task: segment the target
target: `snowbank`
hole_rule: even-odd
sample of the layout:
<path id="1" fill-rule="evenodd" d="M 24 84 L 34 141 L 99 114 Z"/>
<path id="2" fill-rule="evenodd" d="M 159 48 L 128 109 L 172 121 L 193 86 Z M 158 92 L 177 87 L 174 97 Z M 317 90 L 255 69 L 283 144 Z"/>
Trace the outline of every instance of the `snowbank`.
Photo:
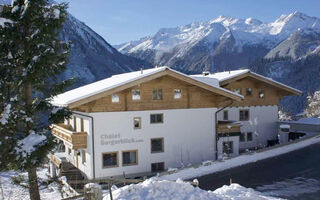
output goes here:
<path id="1" fill-rule="evenodd" d="M 317 136 L 301 141 L 295 143 L 289 144 L 268 150 L 256 153 L 251 154 L 247 154 L 232 158 L 227 160 L 211 162 L 211 164 L 202 165 L 196 168 L 189 168 L 183 169 L 171 174 L 161 176 L 162 179 L 167 180 L 176 180 L 179 178 L 184 179 L 184 180 L 209 174 L 225 170 L 239 166 L 265 159 L 277 156 L 296 150 L 303 148 L 316 143 L 320 143 L 320 136 Z"/>
<path id="2" fill-rule="evenodd" d="M 3 190 L 3 193 L 4 199 L 13 200 L 29 200 L 29 193 L 28 189 L 22 186 L 18 185 L 12 183 L 12 177 L 18 176 L 23 177 L 23 181 L 21 183 L 22 185 L 26 185 L 27 181 L 27 173 L 23 172 L 22 173 L 10 171 L 8 172 L 0 172 L 0 179 Z M 47 170 L 46 168 L 42 168 L 37 171 L 39 182 L 40 195 L 42 200 L 50 200 L 54 199 L 56 200 L 61 199 L 61 195 L 60 191 L 56 182 L 50 182 L 47 175 L 46 176 Z M 2 199 L 2 192 L 0 189 L 0 199 Z"/>
<path id="3" fill-rule="evenodd" d="M 280 199 L 278 198 L 268 197 L 263 195 L 259 192 L 255 191 L 252 189 L 243 187 L 237 184 L 233 184 L 229 186 L 224 186 L 214 191 L 206 191 L 199 188 L 194 187 L 190 184 L 179 180 L 175 181 L 160 180 L 155 178 L 151 178 L 141 183 L 129 185 L 115 190 L 113 192 L 113 198 L 119 200 L 124 200 L 131 199 L 138 200 L 142 199 L 155 200 L 165 200 L 169 199 L 182 200 L 226 200 L 231 199 L 244 200 L 263 200 L 267 199 L 271 200 Z M 109 194 L 105 194 L 104 200 L 110 200 Z"/>

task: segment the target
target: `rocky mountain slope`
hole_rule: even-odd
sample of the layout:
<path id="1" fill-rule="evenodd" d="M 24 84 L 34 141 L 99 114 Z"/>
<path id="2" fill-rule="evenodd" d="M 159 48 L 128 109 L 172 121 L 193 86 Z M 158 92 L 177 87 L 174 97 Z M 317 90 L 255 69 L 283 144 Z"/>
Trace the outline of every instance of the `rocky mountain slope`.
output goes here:
<path id="1" fill-rule="evenodd" d="M 287 15 L 282 15 L 272 23 L 265 23 L 258 20 L 250 18 L 246 19 L 239 19 L 221 16 L 210 21 L 200 22 L 174 28 L 167 28 L 161 29 L 155 34 L 136 41 L 125 43 L 115 47 L 124 54 L 143 59 L 155 65 L 167 65 L 187 73 L 200 73 L 205 70 L 216 71 L 232 70 L 242 68 L 248 68 L 300 89 L 306 93 L 301 97 L 297 97 L 285 98 L 282 103 L 285 108 L 294 113 L 299 112 L 303 109 L 306 95 L 310 92 L 320 88 L 320 78 L 319 74 L 320 62 L 317 62 L 320 50 L 320 19 L 315 17 L 311 17 L 302 13 L 296 12 Z"/>
<path id="2" fill-rule="evenodd" d="M 82 22 L 78 20 L 71 15 L 69 17 L 65 24 L 60 37 L 64 40 L 72 42 L 71 54 L 67 70 L 63 73 L 62 78 L 78 77 L 77 83 L 74 87 L 99 80 L 107 77 L 111 75 L 131 71 L 138 70 L 141 68 L 148 68 L 153 66 L 149 63 L 140 59 L 125 55 L 120 53 L 103 39 L 101 36 L 96 33 Z"/>

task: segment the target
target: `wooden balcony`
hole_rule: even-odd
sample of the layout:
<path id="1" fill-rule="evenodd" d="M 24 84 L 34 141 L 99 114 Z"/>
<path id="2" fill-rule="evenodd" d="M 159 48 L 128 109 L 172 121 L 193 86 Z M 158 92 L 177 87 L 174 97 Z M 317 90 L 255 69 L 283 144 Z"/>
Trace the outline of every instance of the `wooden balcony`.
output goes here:
<path id="1" fill-rule="evenodd" d="M 218 124 L 218 134 L 229 134 L 231 135 L 235 133 L 239 134 L 241 133 L 240 129 L 242 125 L 243 124 L 237 123 L 239 122 L 225 121 L 219 121 Z"/>
<path id="2" fill-rule="evenodd" d="M 50 154 L 48 156 L 51 162 L 58 167 L 60 167 L 63 162 L 66 162 L 66 160 L 65 156 L 61 156 L 65 154 L 65 152 L 62 153 L 58 153 Z"/>
<path id="3" fill-rule="evenodd" d="M 77 132 L 73 131 L 71 125 L 61 124 L 53 124 L 52 127 L 52 134 L 59 139 L 65 142 L 66 142 L 72 146 L 72 149 L 76 149 L 74 150 L 80 149 L 87 148 L 87 133 L 85 132 Z"/>

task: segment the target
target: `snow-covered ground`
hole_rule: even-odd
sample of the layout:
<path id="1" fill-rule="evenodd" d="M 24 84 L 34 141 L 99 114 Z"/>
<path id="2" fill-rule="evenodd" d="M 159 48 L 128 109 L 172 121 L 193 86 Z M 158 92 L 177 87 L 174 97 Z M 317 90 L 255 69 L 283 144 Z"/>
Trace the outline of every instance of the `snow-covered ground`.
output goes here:
<path id="1" fill-rule="evenodd" d="M 113 198 L 119 200 L 125 200 L 129 199 L 134 200 L 141 200 L 145 199 L 152 200 L 165 200 L 169 199 L 182 200 L 244 200 L 266 200 L 264 199 L 273 200 L 280 198 L 276 198 L 263 195 L 263 194 L 252 189 L 243 187 L 237 184 L 233 184 L 229 186 L 224 186 L 214 191 L 206 191 L 196 187 L 193 187 L 191 184 L 184 182 L 180 179 L 176 181 L 160 180 L 156 178 L 151 178 L 141 183 L 129 185 L 115 190 L 113 192 Z M 103 200 L 109 200 L 110 198 L 108 194 L 106 194 Z"/>
<path id="2" fill-rule="evenodd" d="M 204 164 L 198 167 L 194 167 L 182 169 L 174 173 L 161 176 L 162 179 L 167 180 L 176 180 L 180 178 L 185 180 L 205 175 L 221 171 L 254 162 L 265 159 L 277 156 L 293 151 L 303 148 L 316 143 L 320 143 L 320 136 L 316 136 L 305 140 L 290 144 L 286 145 L 256 153 L 252 153 L 238 156 L 233 158 L 221 161 L 217 161 L 213 162 L 209 161 L 204 162 Z"/>
<path id="3" fill-rule="evenodd" d="M 142 183 L 129 185 L 124 187 L 112 190 L 114 199 L 158 199 L 205 199 L 211 199 L 215 200 L 222 199 L 231 199 L 236 200 L 249 199 L 277 199 L 277 198 L 264 195 L 279 196 L 289 196 L 293 191 L 296 192 L 296 185 L 302 182 L 310 183 L 301 188 L 297 194 L 308 192 L 318 191 L 319 185 L 317 180 L 311 179 L 296 178 L 292 180 L 286 180 L 282 182 L 278 182 L 271 185 L 266 185 L 256 189 L 262 192 L 258 192 L 252 189 L 243 187 L 237 184 L 233 184 L 229 186 L 224 186 L 214 191 L 207 191 L 194 187 L 189 183 L 181 181 L 187 179 L 212 173 L 249 163 L 284 154 L 320 142 L 320 136 L 316 136 L 311 138 L 295 143 L 268 150 L 261 152 L 248 154 L 222 161 L 211 162 L 211 161 L 204 162 L 204 164 L 196 168 L 188 168 L 180 170 L 171 174 L 161 176 L 148 179 Z M 29 200 L 28 188 L 13 184 L 12 177 L 20 176 L 24 177 L 20 184 L 26 185 L 27 179 L 27 173 L 23 172 L 16 172 L 11 171 L 7 172 L 0 172 L 0 199 L 13 200 L 17 199 L 22 200 Z M 46 200 L 57 199 L 61 199 L 61 195 L 58 184 L 49 180 L 46 167 L 38 170 L 38 176 L 40 184 L 40 191 L 41 199 Z M 104 200 L 109 200 L 109 195 L 105 194 Z M 279 194 L 279 187 L 281 189 Z M 314 187 L 309 187 L 311 185 Z"/>
<path id="4" fill-rule="evenodd" d="M 241 200 L 263 200 L 268 199 L 273 200 L 280 199 L 263 195 L 263 194 L 252 189 L 243 187 L 237 184 L 233 184 L 229 186 L 224 186 L 214 191 L 207 191 L 194 187 L 190 183 L 184 182 L 180 179 L 176 181 L 161 180 L 156 177 L 145 180 L 143 183 L 129 185 L 115 190 L 113 192 L 114 199 L 119 200 L 125 200 L 129 199 L 140 200 L 146 199 L 151 200 L 160 200 L 164 199 L 187 200 L 220 200 L 224 199 Z M 24 187 L 13 184 L 12 177 L 21 176 L 27 177 L 27 173 L 11 172 L 1 172 L 0 175 L 3 191 L 3 196 L 5 200 L 29 200 L 29 195 L 28 190 Z M 57 200 L 61 199 L 61 194 L 59 190 L 58 184 L 54 182 L 50 183 L 47 173 L 47 169 L 42 168 L 38 170 L 38 176 L 40 184 L 40 194 L 42 200 Z M 104 200 L 108 200 L 110 195 L 106 193 L 104 195 Z M 0 191 L 0 199 L 3 199 L 1 189 Z M 22 181 L 22 184 L 26 184 L 26 181 Z"/>
<path id="5" fill-rule="evenodd" d="M 20 173 L 18 172 L 8 171 L 10 172 L 0 172 L 0 179 L 1 183 L 0 188 L 0 199 L 11 200 L 29 200 L 29 194 L 28 189 L 24 187 L 19 185 L 13 184 L 12 179 L 12 177 L 24 177 L 25 181 L 22 181 L 22 185 L 26 185 L 27 177 L 27 173 L 25 172 Z M 40 189 L 41 200 L 57 200 L 61 199 L 61 194 L 57 183 L 55 182 L 51 182 L 48 177 L 47 174 L 47 169 L 45 168 L 40 168 L 37 172 L 40 185 L 39 189 Z M 2 189 L 1 191 L 1 187 L 2 185 Z M 2 193 L 3 190 L 3 195 Z"/>

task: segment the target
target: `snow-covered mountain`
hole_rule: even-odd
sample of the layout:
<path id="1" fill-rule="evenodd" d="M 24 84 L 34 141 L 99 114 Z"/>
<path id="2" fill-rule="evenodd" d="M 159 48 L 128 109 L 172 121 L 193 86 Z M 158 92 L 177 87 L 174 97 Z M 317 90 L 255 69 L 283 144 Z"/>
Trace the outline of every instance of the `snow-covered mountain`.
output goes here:
<path id="1" fill-rule="evenodd" d="M 115 74 L 138 70 L 141 68 L 149 68 L 153 66 L 150 63 L 133 57 L 121 54 L 109 44 L 99 35 L 82 22 L 77 19 L 70 14 L 69 14 L 60 36 L 62 40 L 69 41 L 72 43 L 71 48 L 71 54 L 69 58 L 69 63 L 65 72 L 59 77 L 62 79 L 77 78 L 76 82 L 72 87 L 76 87 L 102 79 Z M 11 5 L 11 0 L 0 0 L 0 5 Z M 53 0 L 50 2 L 55 3 L 55 1 Z"/>
<path id="2" fill-rule="evenodd" d="M 292 97 L 286 98 L 282 101 L 282 105 L 289 111 L 295 113 L 300 111 L 304 108 L 305 104 L 306 95 L 320 89 L 320 19 L 299 12 L 295 12 L 288 15 L 282 15 L 272 23 L 266 23 L 252 18 L 242 19 L 220 16 L 213 20 L 202 22 L 198 22 L 187 25 L 174 28 L 164 28 L 159 30 L 156 34 L 134 41 L 115 46 L 121 53 L 148 61 L 155 65 L 167 65 L 186 73 L 200 73 L 207 70 L 214 71 L 220 71 L 247 68 L 295 87 L 305 92 L 301 97 Z"/>
<path id="3" fill-rule="evenodd" d="M 139 40 L 115 46 L 121 52 L 139 58 L 144 59 L 156 65 L 168 65 L 186 71 L 198 71 L 214 69 L 218 71 L 225 68 L 242 67 L 246 67 L 256 58 L 264 56 L 281 42 L 285 40 L 298 31 L 311 31 L 320 33 L 320 19 L 314 17 L 310 17 L 302 13 L 296 12 L 288 15 L 282 15 L 272 23 L 265 23 L 253 18 L 242 19 L 220 16 L 213 20 L 202 22 L 198 22 L 187 25 L 174 28 L 166 28 L 160 29 L 157 33 L 152 36 L 145 37 Z"/>

